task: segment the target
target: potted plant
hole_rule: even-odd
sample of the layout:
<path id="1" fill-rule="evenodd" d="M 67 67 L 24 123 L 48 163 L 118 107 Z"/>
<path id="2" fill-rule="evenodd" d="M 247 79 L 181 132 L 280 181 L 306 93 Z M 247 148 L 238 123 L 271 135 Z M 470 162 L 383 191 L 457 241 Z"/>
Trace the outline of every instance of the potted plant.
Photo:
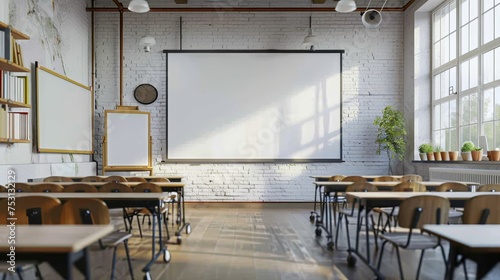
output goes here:
<path id="1" fill-rule="evenodd" d="M 448 151 L 449 160 L 452 161 L 457 161 L 458 159 L 458 151 Z"/>
<path id="2" fill-rule="evenodd" d="M 440 161 L 442 160 L 441 156 L 441 152 L 442 150 L 440 146 L 436 146 L 434 150 L 434 158 L 436 161 Z"/>
<path id="3" fill-rule="evenodd" d="M 473 142 L 469 141 L 465 141 L 462 146 L 461 151 L 461 155 L 463 160 L 466 161 L 472 161 L 472 158 L 471 151 L 475 150 L 475 146 Z"/>
<path id="4" fill-rule="evenodd" d="M 482 148 L 480 147 L 475 147 L 474 150 L 471 151 L 471 156 L 473 161 L 481 161 L 482 157 Z"/>
<path id="5" fill-rule="evenodd" d="M 421 160 L 423 161 L 428 160 L 427 158 L 427 154 L 428 152 L 432 152 L 433 149 L 431 144 L 423 143 L 425 144 L 421 144 L 418 149 L 419 151 L 419 155 Z"/>
<path id="6" fill-rule="evenodd" d="M 498 148 L 497 148 L 494 150 L 488 151 L 488 157 L 490 161 L 500 161 L 500 149 Z"/>
<path id="7" fill-rule="evenodd" d="M 444 161 L 449 161 L 449 153 L 445 151 L 440 151 L 441 155 L 441 159 Z"/>
<path id="8" fill-rule="evenodd" d="M 389 166 L 389 174 L 393 174 L 392 166 L 391 163 L 393 159 L 403 160 L 406 146 L 406 132 L 404 122 L 404 118 L 403 113 L 391 107 L 390 105 L 384 108 L 382 116 L 377 116 L 373 123 L 377 128 L 377 136 L 375 141 L 378 145 L 377 154 L 380 154 L 384 149 L 387 153 Z"/>

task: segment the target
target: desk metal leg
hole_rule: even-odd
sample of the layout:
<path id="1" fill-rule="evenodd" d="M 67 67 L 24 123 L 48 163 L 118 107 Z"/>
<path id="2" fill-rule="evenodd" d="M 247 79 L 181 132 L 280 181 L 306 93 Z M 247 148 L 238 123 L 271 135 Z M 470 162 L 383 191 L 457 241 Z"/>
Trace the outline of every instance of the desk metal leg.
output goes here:
<path id="1" fill-rule="evenodd" d="M 150 268 L 155 262 L 162 253 L 163 255 L 163 260 L 167 263 L 171 261 L 171 256 L 169 251 L 166 246 L 163 242 L 162 237 L 162 219 L 161 210 L 163 202 L 160 201 L 156 207 L 147 207 L 153 216 L 152 221 L 152 258 L 146 265 L 142 270 L 145 274 L 144 279 L 151 280 Z M 156 225 L 158 222 L 158 242 L 159 248 L 156 252 L 156 238 L 155 234 L 156 230 Z"/>
<path id="2" fill-rule="evenodd" d="M 186 234 L 190 234 L 192 230 L 189 222 L 186 223 L 185 216 L 185 207 L 184 194 L 184 190 L 183 187 L 180 191 L 181 194 L 179 203 L 178 212 L 180 208 L 181 210 L 182 208 L 182 214 L 181 212 L 182 220 L 182 224 L 181 226 L 175 234 L 177 238 L 177 244 L 181 244 L 182 242 L 182 232 L 184 229 L 185 227 L 186 231 Z M 182 205 L 182 206 L 180 205 L 181 203 Z"/>

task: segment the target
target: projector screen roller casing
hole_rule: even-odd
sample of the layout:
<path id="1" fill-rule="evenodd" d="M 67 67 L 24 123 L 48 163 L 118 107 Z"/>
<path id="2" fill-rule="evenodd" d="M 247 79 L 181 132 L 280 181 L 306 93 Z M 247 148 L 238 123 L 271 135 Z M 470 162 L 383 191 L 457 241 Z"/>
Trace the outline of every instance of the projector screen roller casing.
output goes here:
<path id="1" fill-rule="evenodd" d="M 342 51 L 165 51 L 167 55 L 167 161 L 184 162 L 289 162 L 342 161 L 342 120 L 341 116 L 342 92 Z"/>

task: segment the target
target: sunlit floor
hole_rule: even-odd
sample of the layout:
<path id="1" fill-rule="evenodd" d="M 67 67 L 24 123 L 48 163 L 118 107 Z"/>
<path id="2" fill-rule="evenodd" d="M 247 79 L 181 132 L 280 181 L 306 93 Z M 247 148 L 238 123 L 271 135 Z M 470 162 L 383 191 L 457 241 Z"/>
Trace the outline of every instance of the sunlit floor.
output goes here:
<path id="1" fill-rule="evenodd" d="M 171 261 L 167 264 L 160 259 L 152 266 L 151 275 L 153 279 L 197 280 L 210 279 L 225 280 L 266 279 L 305 279 L 309 280 L 322 279 L 374 279 L 374 274 L 360 261 L 353 267 L 347 267 L 346 237 L 344 227 L 339 238 L 339 249 L 327 250 L 325 233 L 319 238 L 315 236 L 315 226 L 309 220 L 310 204 L 292 204 L 286 203 L 272 204 L 249 203 L 245 204 L 187 204 L 187 220 L 191 223 L 192 231 L 190 235 L 183 233 L 181 245 L 177 245 L 175 236 L 170 238 L 168 248 L 171 254 Z M 136 226 L 130 245 L 135 279 L 143 279 L 144 275 L 142 269 L 151 255 L 151 230 L 145 223 L 144 238 L 140 238 Z M 438 250 L 429 250 L 426 254 L 420 279 L 442 279 L 444 275 L 444 263 Z M 93 251 L 91 259 L 92 265 L 92 279 L 110 279 L 112 251 Z M 381 270 L 386 279 L 400 279 L 397 264 L 395 251 L 388 247 Z M 420 253 L 413 251 L 402 251 L 403 267 L 406 279 L 414 279 Z M 117 269 L 117 279 L 130 279 L 124 257 L 124 250 L 120 248 Z M 43 263 L 40 267 L 44 279 L 61 279 L 53 269 Z M 120 212 L 113 212 L 114 223 L 123 229 L 123 221 L 120 216 Z M 500 267 L 498 266 L 485 279 L 500 279 Z M 23 273 L 24 279 L 34 279 L 34 269 L 28 269 Z M 473 262 L 467 264 L 470 279 L 474 279 L 475 267 Z M 457 268 L 455 279 L 465 279 L 462 268 Z M 170 229 L 172 236 L 176 227 L 172 225 L 170 219 Z M 15 276 L 8 275 L 6 279 L 19 279 Z M 76 279 L 84 279 L 78 272 Z M 355 227 L 351 223 L 350 228 L 354 233 Z"/>

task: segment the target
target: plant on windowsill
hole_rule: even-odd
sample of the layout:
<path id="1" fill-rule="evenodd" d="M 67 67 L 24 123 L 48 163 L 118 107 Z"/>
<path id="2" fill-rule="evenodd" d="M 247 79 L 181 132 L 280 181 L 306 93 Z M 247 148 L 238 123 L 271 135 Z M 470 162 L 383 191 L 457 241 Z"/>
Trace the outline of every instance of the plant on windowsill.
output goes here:
<path id="1" fill-rule="evenodd" d="M 440 146 L 435 146 L 434 151 L 434 157 L 435 161 L 442 161 L 441 154 L 442 149 L 441 148 Z"/>
<path id="2" fill-rule="evenodd" d="M 463 161 L 472 161 L 472 158 L 471 151 L 475 150 L 475 146 L 473 142 L 469 141 L 465 141 L 462 146 L 461 150 L 461 154 Z"/>
<path id="3" fill-rule="evenodd" d="M 480 147 L 475 147 L 475 149 L 471 151 L 472 160 L 475 161 L 481 161 L 482 157 L 482 148 Z"/>
<path id="4" fill-rule="evenodd" d="M 418 149 L 419 151 L 419 155 L 421 160 L 424 161 L 428 160 L 427 156 L 427 152 L 428 153 L 433 151 L 433 148 L 431 144 L 423 143 L 425 144 L 421 144 Z"/>
<path id="5" fill-rule="evenodd" d="M 387 153 L 389 166 L 389 174 L 393 175 L 392 160 L 396 159 L 400 161 L 404 159 L 406 140 L 406 132 L 404 122 L 404 118 L 403 113 L 391 107 L 390 105 L 384 108 L 382 116 L 377 116 L 374 121 L 373 124 L 378 127 L 377 132 L 376 142 L 379 146 L 376 152 L 380 154 L 384 149 Z"/>

